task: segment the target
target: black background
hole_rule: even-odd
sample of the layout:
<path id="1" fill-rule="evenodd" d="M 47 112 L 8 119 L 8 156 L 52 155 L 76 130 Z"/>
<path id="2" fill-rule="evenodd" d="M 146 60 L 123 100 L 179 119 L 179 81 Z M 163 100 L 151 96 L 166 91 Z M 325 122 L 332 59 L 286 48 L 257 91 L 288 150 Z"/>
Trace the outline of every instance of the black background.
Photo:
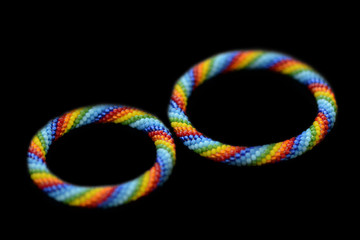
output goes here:
<path id="1" fill-rule="evenodd" d="M 237 229 L 250 225 L 256 227 L 292 223 L 300 219 L 307 219 L 304 228 L 317 228 L 318 222 L 331 224 L 338 220 L 336 215 L 344 211 L 344 206 L 337 201 L 337 197 L 344 194 L 342 179 L 344 173 L 339 161 L 345 158 L 341 150 L 344 143 L 344 114 L 343 101 L 347 89 L 338 60 L 342 57 L 342 48 L 348 48 L 346 30 L 332 21 L 326 21 L 321 18 L 307 22 L 289 23 L 289 16 L 272 23 L 251 25 L 247 28 L 239 24 L 206 24 L 202 21 L 187 25 L 182 23 L 172 24 L 163 19 L 151 23 L 144 19 L 138 24 L 132 21 L 110 25 L 84 19 L 66 22 L 61 19 L 48 22 L 42 19 L 30 24 L 25 23 L 16 44 L 21 50 L 15 54 L 16 62 L 22 67 L 13 72 L 14 84 L 12 94 L 18 114 L 18 140 L 22 141 L 16 151 L 18 174 L 16 205 L 12 210 L 15 221 L 20 221 L 22 225 L 60 226 L 65 229 L 76 226 L 85 229 L 113 222 L 121 232 L 129 227 L 140 228 L 144 226 L 159 228 L 166 226 L 178 228 L 198 227 L 200 223 L 206 223 L 209 229 L 221 226 Z M 121 104 L 137 107 L 156 115 L 169 127 L 167 108 L 174 83 L 186 71 L 195 64 L 217 53 L 240 49 L 262 49 L 284 52 L 311 65 L 329 81 L 335 92 L 339 105 L 339 113 L 335 127 L 320 145 L 298 158 L 277 164 L 258 167 L 234 167 L 212 162 L 197 155 L 186 148 L 176 139 L 177 163 L 169 180 L 163 186 L 147 196 L 129 204 L 106 210 L 74 208 L 58 203 L 36 188 L 29 177 L 26 164 L 26 152 L 32 136 L 51 119 L 67 111 L 83 106 L 105 103 Z M 196 128 L 212 138 L 226 143 L 249 146 L 281 141 L 297 135 L 311 125 L 317 113 L 316 103 L 307 89 L 289 77 L 269 72 L 249 72 L 243 71 L 220 76 L 207 82 L 196 90 L 189 100 L 188 115 Z M 155 158 L 155 148 L 147 136 L 131 128 L 110 124 L 89 126 L 71 132 L 52 145 L 47 157 L 49 168 L 61 178 L 75 184 L 92 185 L 115 184 L 134 178 L 153 165 Z M 339 43 L 340 38 L 346 42 Z"/>

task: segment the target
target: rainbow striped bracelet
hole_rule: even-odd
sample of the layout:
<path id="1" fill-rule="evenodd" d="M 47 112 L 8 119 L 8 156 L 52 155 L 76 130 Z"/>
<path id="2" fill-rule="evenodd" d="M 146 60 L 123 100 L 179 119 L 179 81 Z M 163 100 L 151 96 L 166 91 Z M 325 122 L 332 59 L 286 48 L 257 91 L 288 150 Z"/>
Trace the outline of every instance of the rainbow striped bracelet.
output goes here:
<path id="1" fill-rule="evenodd" d="M 246 50 L 244 51 L 235 51 L 219 54 L 203 61 L 196 65 L 184 74 L 176 83 L 172 95 L 168 111 L 168 115 L 173 129 L 176 134 L 189 149 L 203 156 L 212 160 L 238 166 L 249 165 L 260 165 L 268 163 L 272 163 L 294 158 L 301 155 L 312 148 L 320 142 L 333 127 L 335 122 L 337 107 L 336 101 L 333 93 L 327 81 L 308 65 L 281 53 L 255 50 Z M 316 99 L 318 108 L 318 113 L 313 124 L 299 135 L 290 139 L 281 142 L 251 147 L 233 146 L 222 143 L 205 136 L 194 128 L 186 113 L 186 107 L 191 93 L 200 85 L 205 81 L 214 77 L 220 74 L 241 69 L 266 69 L 290 76 L 299 82 L 307 86 Z"/>
<path id="2" fill-rule="evenodd" d="M 164 125 L 161 121 L 154 116 L 137 109 L 124 106 L 102 105 L 98 105 L 76 109 L 52 120 L 37 133 L 32 140 L 28 152 L 28 166 L 31 178 L 37 186 L 45 192 L 51 197 L 63 203 L 74 206 L 107 208 L 124 204 L 146 195 L 151 192 L 166 181 L 171 173 L 175 162 L 175 148 L 174 141 L 169 130 Z M 120 123 L 143 131 L 154 141 L 157 151 L 156 162 L 151 169 L 134 179 L 118 185 L 114 185 L 95 187 L 79 186 L 63 181 L 53 174 L 48 168 L 46 162 L 46 155 L 51 144 L 72 129 L 94 123 Z"/>

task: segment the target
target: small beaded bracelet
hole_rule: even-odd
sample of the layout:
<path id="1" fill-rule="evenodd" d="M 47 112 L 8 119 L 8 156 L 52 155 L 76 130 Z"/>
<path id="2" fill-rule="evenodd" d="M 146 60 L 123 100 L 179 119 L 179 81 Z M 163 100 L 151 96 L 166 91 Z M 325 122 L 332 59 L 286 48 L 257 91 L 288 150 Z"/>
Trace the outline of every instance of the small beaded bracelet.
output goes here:
<path id="1" fill-rule="evenodd" d="M 312 148 L 320 142 L 333 127 L 336 118 L 337 106 L 334 95 L 327 81 L 310 67 L 306 64 L 280 53 L 255 50 L 247 50 L 243 51 L 235 51 L 223 53 L 212 57 L 196 65 L 184 74 L 176 83 L 172 94 L 168 112 L 168 116 L 175 133 L 189 149 L 203 156 L 212 160 L 238 166 L 249 165 L 261 165 L 267 163 L 271 163 L 294 158 L 301 155 Z M 313 94 L 316 99 L 318 108 L 318 113 L 312 125 L 306 130 L 299 135 L 290 139 L 277 143 L 251 147 L 233 146 L 222 143 L 205 136 L 193 127 L 186 113 L 186 107 L 190 96 L 194 89 L 195 89 L 205 81 L 220 74 L 241 69 L 266 69 L 290 76 L 307 87 Z"/>
<path id="2" fill-rule="evenodd" d="M 28 166 L 31 178 L 37 186 L 45 192 L 51 197 L 63 203 L 74 206 L 85 207 L 93 207 L 106 208 L 121 205 L 139 198 L 146 195 L 151 192 L 166 181 L 171 173 L 175 162 L 175 148 L 174 141 L 169 130 L 164 125 L 161 121 L 154 116 L 134 108 L 123 106 L 100 105 L 76 109 L 52 120 L 37 133 L 32 140 L 28 152 Z M 143 131 L 154 141 L 156 148 L 156 162 L 151 169 L 134 179 L 118 185 L 101 186 L 97 187 L 79 186 L 65 182 L 49 171 L 46 162 L 46 155 L 51 144 L 72 129 L 88 125 L 95 123 L 120 123 Z"/>

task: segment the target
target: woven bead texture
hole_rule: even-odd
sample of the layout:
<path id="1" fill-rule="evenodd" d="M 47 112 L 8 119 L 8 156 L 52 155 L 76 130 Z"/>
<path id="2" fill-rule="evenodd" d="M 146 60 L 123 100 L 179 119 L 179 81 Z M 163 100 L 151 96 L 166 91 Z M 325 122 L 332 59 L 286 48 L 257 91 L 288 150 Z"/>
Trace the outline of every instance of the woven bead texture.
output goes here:
<path id="1" fill-rule="evenodd" d="M 169 130 L 165 127 L 163 123 L 154 116 L 137 109 L 124 106 L 99 105 L 76 109 L 52 120 L 37 133 L 32 140 L 28 152 L 28 166 L 31 178 L 37 186 L 53 198 L 68 205 L 86 207 L 99 207 L 103 208 L 117 206 L 137 199 L 148 194 L 167 180 L 172 171 L 175 161 L 175 148 L 174 141 Z M 46 155 L 52 143 L 71 130 L 83 126 L 88 125 L 93 123 L 120 123 L 145 132 L 152 140 L 155 144 L 156 148 L 156 161 L 152 168 L 144 173 L 140 176 L 134 179 L 118 185 L 100 186 L 93 187 L 83 186 L 79 186 L 65 182 L 49 171 L 46 162 Z"/>
<path id="2" fill-rule="evenodd" d="M 319 143 L 334 126 L 336 116 L 337 108 L 336 100 L 328 82 L 318 73 L 306 64 L 291 57 L 280 53 L 255 50 L 247 50 L 243 51 L 235 51 L 223 53 L 210 58 L 196 65 L 179 78 L 175 85 L 172 95 L 168 111 L 168 115 L 173 129 L 176 134 L 189 149 L 203 156 L 212 160 L 238 166 L 249 165 L 260 165 L 268 163 L 272 163 L 294 158 L 301 155 L 312 148 Z M 259 146 L 248 147 L 228 145 L 212 139 L 204 135 L 195 128 L 191 123 L 186 113 L 186 109 L 189 97 L 196 88 L 207 80 L 221 74 L 242 69 L 254 70 L 259 69 L 265 69 L 290 76 L 297 81 L 307 86 L 317 100 L 318 112 L 314 122 L 310 127 L 297 136 L 281 142 Z"/>

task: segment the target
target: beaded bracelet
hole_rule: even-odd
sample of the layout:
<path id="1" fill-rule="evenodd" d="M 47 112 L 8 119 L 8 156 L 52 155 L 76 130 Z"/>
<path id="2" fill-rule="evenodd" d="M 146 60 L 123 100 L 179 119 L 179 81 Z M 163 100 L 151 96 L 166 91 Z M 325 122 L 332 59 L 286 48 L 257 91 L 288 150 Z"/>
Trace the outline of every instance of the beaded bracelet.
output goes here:
<path id="1" fill-rule="evenodd" d="M 137 199 L 151 192 L 166 181 L 171 173 L 175 162 L 175 148 L 174 141 L 169 130 L 165 127 L 163 123 L 154 116 L 134 108 L 123 106 L 100 105 L 76 109 L 52 120 L 37 133 L 32 140 L 28 152 L 28 166 L 31 178 L 37 186 L 53 198 L 68 205 L 84 207 L 99 207 L 104 208 L 117 206 Z M 72 129 L 91 124 L 94 123 L 120 123 L 143 131 L 154 141 L 156 148 L 156 162 L 151 169 L 134 179 L 118 185 L 114 185 L 95 187 L 79 186 L 65 182 L 49 171 L 46 162 L 46 155 L 51 144 Z"/>
<path id="2" fill-rule="evenodd" d="M 185 73 L 176 83 L 172 94 L 168 112 L 168 116 L 175 133 L 189 149 L 203 156 L 212 160 L 238 166 L 249 165 L 261 165 L 267 163 L 272 163 L 294 158 L 301 155 L 312 148 L 324 139 L 325 135 L 333 128 L 337 110 L 337 104 L 333 93 L 327 81 L 306 64 L 281 53 L 253 50 L 248 50 L 244 51 L 236 51 L 223 53 L 212 57 L 198 64 Z M 233 146 L 222 143 L 205 136 L 193 127 L 186 113 L 186 107 L 190 96 L 194 89 L 195 89 L 205 81 L 220 74 L 241 69 L 267 69 L 290 76 L 307 87 L 313 94 L 316 99 L 318 108 L 318 113 L 312 125 L 306 130 L 299 135 L 290 139 L 277 143 L 251 147 Z"/>

